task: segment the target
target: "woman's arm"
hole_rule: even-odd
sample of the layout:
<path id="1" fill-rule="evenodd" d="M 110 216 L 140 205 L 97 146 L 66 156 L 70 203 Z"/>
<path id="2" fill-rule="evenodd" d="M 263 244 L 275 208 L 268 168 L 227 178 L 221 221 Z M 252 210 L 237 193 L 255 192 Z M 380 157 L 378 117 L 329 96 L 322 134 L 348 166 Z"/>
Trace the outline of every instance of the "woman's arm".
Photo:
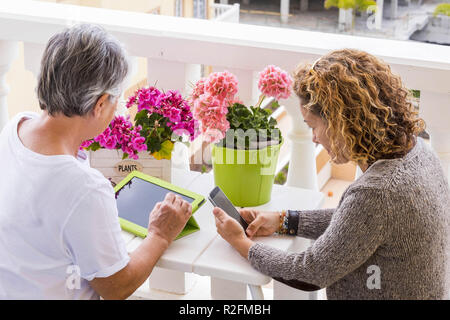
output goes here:
<path id="1" fill-rule="evenodd" d="M 125 299 L 135 292 L 150 275 L 157 262 L 169 245 L 181 231 L 186 224 L 192 212 L 191 205 L 180 197 L 172 193 L 168 193 L 162 203 L 158 203 L 150 214 L 148 230 L 148 234 L 138 248 L 130 254 L 130 260 L 124 268 L 109 277 L 99 277 L 95 278 L 89 282 L 93 289 L 101 296 L 105 299 Z"/>
<path id="2" fill-rule="evenodd" d="M 280 278 L 288 280 L 296 280 L 322 288 L 327 287 L 357 268 L 367 260 L 384 241 L 386 229 L 386 201 L 381 190 L 358 188 L 348 192 L 342 202 L 333 215 L 330 224 L 323 234 L 305 251 L 301 253 L 290 253 L 257 243 L 250 248 L 248 258 L 254 268 L 265 274 L 275 278 Z"/>
<path id="3" fill-rule="evenodd" d="M 357 268 L 367 260 L 384 241 L 386 229 L 386 200 L 381 190 L 358 188 L 348 192 L 340 205 L 336 210 L 327 229 L 315 242 L 312 246 L 302 253 L 294 253 L 286 252 L 258 243 L 250 243 L 241 239 L 232 225 L 226 217 L 222 220 L 216 216 L 216 224 L 219 234 L 241 253 L 244 257 L 248 258 L 254 268 L 261 272 L 274 278 L 279 278 L 287 280 L 295 280 L 320 288 L 326 287 L 335 282 Z"/>
<path id="4" fill-rule="evenodd" d="M 332 216 L 336 209 L 334 208 L 332 209 L 309 210 L 293 211 L 289 210 L 289 214 L 287 224 L 289 226 L 293 229 L 292 234 L 296 234 L 298 236 L 310 239 L 315 240 L 321 236 L 329 226 Z"/>
<path id="5" fill-rule="evenodd" d="M 106 278 L 95 278 L 91 281 L 89 283 L 96 292 L 105 299 L 125 299 L 135 292 L 150 275 L 157 262 L 167 248 L 169 244 L 167 240 L 156 236 L 147 236 L 138 248 L 130 254 L 130 260 L 126 267 L 125 267 L 118 272 Z"/>
<path id="6" fill-rule="evenodd" d="M 283 219 L 281 212 L 258 211 L 251 209 L 241 209 L 240 212 L 241 216 L 250 224 L 246 231 L 250 237 L 257 236 L 266 236 L 271 235 L 276 231 L 315 240 L 323 234 L 330 222 L 335 209 L 309 210 L 296 211 L 290 210 L 286 211 Z"/>

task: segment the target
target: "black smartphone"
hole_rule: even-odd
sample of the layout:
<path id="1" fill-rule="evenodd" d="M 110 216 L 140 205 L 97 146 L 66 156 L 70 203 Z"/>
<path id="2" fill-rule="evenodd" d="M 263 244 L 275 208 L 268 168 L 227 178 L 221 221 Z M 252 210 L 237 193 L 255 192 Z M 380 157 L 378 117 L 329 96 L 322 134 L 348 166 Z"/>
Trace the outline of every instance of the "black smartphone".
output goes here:
<path id="1" fill-rule="evenodd" d="M 218 207 L 225 211 L 227 214 L 239 222 L 242 227 L 246 230 L 248 226 L 248 224 L 241 216 L 238 211 L 224 193 L 217 185 L 210 193 L 208 197 L 208 198 L 212 204 L 216 207 Z"/>

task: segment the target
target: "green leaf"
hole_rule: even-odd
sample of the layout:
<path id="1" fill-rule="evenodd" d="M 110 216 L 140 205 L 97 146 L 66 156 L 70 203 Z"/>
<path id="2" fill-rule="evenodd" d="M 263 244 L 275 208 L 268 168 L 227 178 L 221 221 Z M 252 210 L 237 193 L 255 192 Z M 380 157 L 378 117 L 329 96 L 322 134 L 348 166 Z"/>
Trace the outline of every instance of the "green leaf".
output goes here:
<path id="1" fill-rule="evenodd" d="M 173 142 L 169 141 L 171 140 L 165 140 L 161 145 L 161 149 L 158 151 L 152 153 L 152 157 L 153 155 L 157 160 L 166 159 L 170 160 L 174 146 Z"/>
<path id="2" fill-rule="evenodd" d="M 86 150 L 92 151 L 96 151 L 100 149 L 101 149 L 101 147 L 99 143 L 97 142 L 93 142 Z"/>

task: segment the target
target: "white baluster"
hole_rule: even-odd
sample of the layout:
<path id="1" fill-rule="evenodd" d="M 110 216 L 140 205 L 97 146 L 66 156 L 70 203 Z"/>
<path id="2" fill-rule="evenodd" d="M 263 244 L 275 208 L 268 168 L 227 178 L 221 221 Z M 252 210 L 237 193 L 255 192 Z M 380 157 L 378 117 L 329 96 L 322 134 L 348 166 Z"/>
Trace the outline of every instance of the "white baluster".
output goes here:
<path id="1" fill-rule="evenodd" d="M 288 23 L 289 15 L 289 0 L 281 0 L 280 7 L 281 21 L 283 24 L 287 24 Z"/>
<path id="2" fill-rule="evenodd" d="M 309 1 L 310 0 L 300 0 L 300 11 L 302 12 L 306 12 L 308 11 Z"/>
<path id="3" fill-rule="evenodd" d="M 148 85 L 156 85 L 160 89 L 165 91 L 170 90 L 179 90 L 183 96 L 191 92 L 192 87 L 199 78 L 200 80 L 200 72 L 201 68 L 200 65 L 181 63 L 180 62 L 149 58 L 148 61 Z"/>
<path id="4" fill-rule="evenodd" d="M 6 82 L 6 74 L 10 69 L 12 64 L 18 53 L 18 42 L 14 41 L 0 40 L 0 132 L 9 120 L 8 108 L 7 103 L 7 96 L 10 90 L 8 85 Z"/>
<path id="5" fill-rule="evenodd" d="M 391 0 L 390 17 L 392 19 L 396 19 L 398 16 L 398 0 Z"/>
<path id="6" fill-rule="evenodd" d="M 40 67 L 42 58 L 46 45 L 42 44 L 38 44 L 26 42 L 24 44 L 24 62 L 25 68 L 29 71 L 33 73 L 33 75 L 37 78 L 39 74 L 40 71 Z"/>
<path id="7" fill-rule="evenodd" d="M 421 90 L 420 93 L 420 114 L 426 123 L 426 130 L 429 132 L 431 145 L 439 157 L 447 179 L 450 179 L 449 175 L 450 171 L 449 167 L 450 165 L 450 128 L 449 124 L 450 114 L 450 93 L 439 93 Z"/>
<path id="8" fill-rule="evenodd" d="M 292 129 L 289 133 L 287 138 L 291 140 L 291 153 L 287 180 L 286 185 L 289 186 L 318 190 L 317 176 L 316 171 L 315 146 L 312 140 L 311 130 L 306 125 L 300 111 L 299 99 L 293 94 L 290 98 L 281 102 L 284 106 L 291 117 L 292 125 Z M 291 288 L 279 282 L 274 281 L 274 299 L 296 299 L 300 300 L 311 299 L 317 299 L 317 292 L 307 292 Z M 291 252 L 301 252 L 308 248 L 313 242 L 303 238 L 297 238 L 289 250 Z M 297 208 L 288 208 L 294 210 Z"/>
<path id="9" fill-rule="evenodd" d="M 242 300 L 247 300 L 247 285 L 244 283 L 237 282 L 211 277 L 211 298 L 218 300 L 229 300 L 233 299 Z"/>
<path id="10" fill-rule="evenodd" d="M 288 137 L 291 141 L 291 156 L 289 166 L 287 181 L 287 185 L 290 186 L 318 190 L 316 170 L 315 150 L 315 146 L 312 140 L 311 130 L 306 125 L 300 111 L 300 106 L 298 98 L 293 95 L 287 100 L 281 102 L 285 107 L 288 113 L 291 117 L 292 125 L 292 130 L 289 132 Z"/>
<path id="11" fill-rule="evenodd" d="M 380 30 L 382 25 L 383 15 L 384 0 L 376 0 L 377 10 L 375 14 L 375 28 L 378 30 Z"/>

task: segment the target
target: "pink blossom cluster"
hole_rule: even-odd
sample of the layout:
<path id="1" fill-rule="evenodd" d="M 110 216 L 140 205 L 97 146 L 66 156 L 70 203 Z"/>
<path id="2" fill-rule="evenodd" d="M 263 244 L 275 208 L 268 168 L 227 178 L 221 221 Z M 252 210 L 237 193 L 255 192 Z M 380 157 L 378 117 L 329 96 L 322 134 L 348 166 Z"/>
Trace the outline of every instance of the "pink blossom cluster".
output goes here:
<path id="1" fill-rule="evenodd" d="M 273 97 L 277 100 L 286 99 L 290 96 L 292 83 L 293 81 L 289 74 L 278 67 L 273 65 L 269 65 L 261 72 L 259 74 L 258 88 L 264 95 L 269 97 Z"/>
<path id="2" fill-rule="evenodd" d="M 135 95 L 129 97 L 126 107 L 129 108 L 137 104 L 137 111 L 147 110 L 150 113 L 157 113 L 168 119 L 167 125 L 174 133 L 180 132 L 189 136 L 190 141 L 192 141 L 198 136 L 197 121 L 193 116 L 190 105 L 181 95 L 177 90 L 170 90 L 164 93 L 158 90 L 157 88 L 151 86 L 146 88 L 138 89 Z"/>
<path id="3" fill-rule="evenodd" d="M 201 131 L 205 140 L 209 142 L 216 142 L 224 138 L 226 131 L 229 129 L 230 125 L 226 118 L 229 106 L 236 102 L 240 102 L 236 96 L 238 89 L 238 82 L 236 77 L 228 71 L 211 73 L 207 78 L 200 79 L 195 85 L 190 99 L 194 107 L 193 112 L 194 118 L 199 120 L 201 125 Z"/>
<path id="4" fill-rule="evenodd" d="M 206 141 L 211 142 L 216 142 L 225 137 L 226 131 L 231 127 L 226 117 L 228 112 L 228 108 L 235 103 L 243 104 L 236 96 L 238 89 L 238 82 L 236 77 L 228 71 L 211 73 L 207 78 L 200 79 L 195 85 L 189 101 L 193 106 L 193 112 L 194 118 L 199 120 L 201 125 L 201 131 Z M 291 95 L 292 78 L 284 70 L 272 65 L 268 65 L 259 75 L 258 86 L 263 95 L 259 105 L 259 107 L 265 96 L 273 97 L 277 100 L 282 99 L 286 99 Z"/>
<path id="5" fill-rule="evenodd" d="M 102 148 L 111 149 L 120 149 L 131 158 L 137 160 L 138 158 L 138 152 L 146 151 L 148 146 L 144 143 L 147 138 L 140 136 L 141 126 L 133 127 L 132 123 L 129 120 L 129 116 L 126 118 L 122 116 L 116 116 L 111 122 L 109 126 L 101 134 L 90 140 L 83 142 L 80 148 L 89 148 L 96 141 Z"/>

